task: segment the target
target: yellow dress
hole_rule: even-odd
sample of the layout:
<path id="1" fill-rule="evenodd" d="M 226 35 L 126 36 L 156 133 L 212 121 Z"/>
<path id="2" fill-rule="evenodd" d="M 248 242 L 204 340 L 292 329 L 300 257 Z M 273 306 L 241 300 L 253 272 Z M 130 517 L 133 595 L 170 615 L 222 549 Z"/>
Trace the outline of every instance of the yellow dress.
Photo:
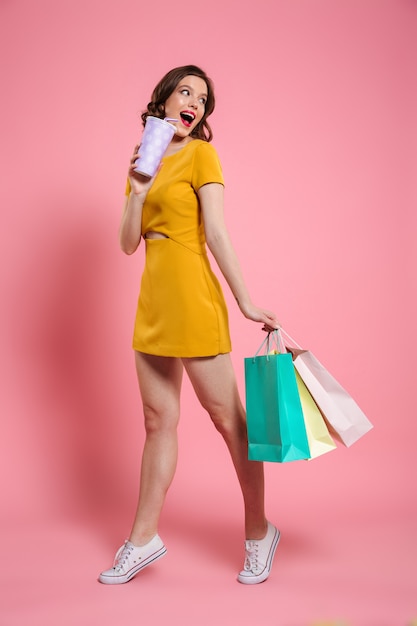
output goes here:
<path id="1" fill-rule="evenodd" d="M 134 330 L 133 348 L 137 351 L 160 356 L 183 357 L 201 357 L 230 352 L 231 348 L 227 310 L 220 284 L 211 269 L 206 249 L 204 227 L 197 192 L 200 187 L 208 183 L 224 183 L 220 163 L 216 152 L 212 145 L 201 140 L 193 140 L 174 154 L 164 158 L 162 167 L 149 191 L 143 207 L 142 224 L 142 235 L 149 231 L 156 231 L 167 235 L 165 239 L 146 239 L 146 258 L 141 283 Z"/>

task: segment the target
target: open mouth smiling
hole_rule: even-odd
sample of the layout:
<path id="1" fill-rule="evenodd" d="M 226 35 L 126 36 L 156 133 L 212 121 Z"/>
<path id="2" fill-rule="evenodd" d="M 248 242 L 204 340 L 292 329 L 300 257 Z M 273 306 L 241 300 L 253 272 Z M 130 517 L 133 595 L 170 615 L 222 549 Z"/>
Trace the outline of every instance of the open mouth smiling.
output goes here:
<path id="1" fill-rule="evenodd" d="M 190 127 L 194 121 L 195 117 L 195 113 L 188 111 L 184 111 L 179 114 L 183 123 L 186 127 Z"/>

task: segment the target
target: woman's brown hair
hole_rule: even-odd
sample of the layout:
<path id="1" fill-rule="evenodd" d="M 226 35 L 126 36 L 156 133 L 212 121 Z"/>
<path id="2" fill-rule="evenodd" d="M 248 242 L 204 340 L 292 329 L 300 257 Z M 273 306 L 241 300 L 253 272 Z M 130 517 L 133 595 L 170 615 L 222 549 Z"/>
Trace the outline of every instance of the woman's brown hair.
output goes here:
<path id="1" fill-rule="evenodd" d="M 207 119 L 213 111 L 215 107 L 215 101 L 213 83 L 203 70 L 196 66 L 192 65 L 187 65 L 172 69 L 164 76 L 156 86 L 152 94 L 151 99 L 147 106 L 147 110 L 142 113 L 141 117 L 144 125 L 149 114 L 162 119 L 165 117 L 165 102 L 174 91 L 183 78 L 190 75 L 198 77 L 205 81 L 207 88 L 207 100 L 205 104 L 205 111 L 203 117 L 197 126 L 193 130 L 189 136 L 209 142 L 214 138 L 211 129 L 207 121 Z"/>

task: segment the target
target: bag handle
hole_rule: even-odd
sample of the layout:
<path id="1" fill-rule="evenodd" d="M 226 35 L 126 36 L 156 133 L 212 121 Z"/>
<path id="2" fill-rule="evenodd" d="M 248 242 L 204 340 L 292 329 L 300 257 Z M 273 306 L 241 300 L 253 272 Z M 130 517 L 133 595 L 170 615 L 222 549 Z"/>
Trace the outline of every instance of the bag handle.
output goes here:
<path id="1" fill-rule="evenodd" d="M 271 347 L 271 335 L 277 349 L 278 353 L 285 353 L 287 352 L 284 341 L 280 332 L 281 328 L 273 331 L 269 332 L 262 342 L 255 354 L 253 358 L 254 360 L 258 355 L 264 347 L 266 353 L 267 359 L 270 355 Z"/>
<path id="2" fill-rule="evenodd" d="M 267 343 L 266 348 L 267 354 L 269 350 L 269 332 L 268 334 L 263 340 L 261 344 L 253 357 L 254 360 L 257 356 L 258 356 L 262 349 Z"/>
<path id="3" fill-rule="evenodd" d="M 303 348 L 281 327 L 273 331 L 269 332 L 262 342 L 255 354 L 253 358 L 257 357 L 263 348 L 265 348 L 266 356 L 268 357 L 271 350 L 271 337 L 274 342 L 277 349 L 278 353 L 285 353 L 287 352 L 285 340 L 282 335 L 285 335 L 296 348 L 303 350 Z"/>
<path id="4" fill-rule="evenodd" d="M 291 343 L 295 345 L 295 347 L 301 350 L 304 350 L 284 329 L 281 328 L 276 332 L 281 333 L 279 334 L 283 333 L 291 342 Z M 284 343 L 285 346 L 285 341 L 283 340 L 282 335 L 281 335 L 281 339 Z"/>
<path id="5" fill-rule="evenodd" d="M 285 353 L 287 352 L 284 340 L 283 339 L 281 332 L 281 328 L 279 328 L 268 334 L 272 336 L 274 341 L 277 348 L 278 353 Z"/>

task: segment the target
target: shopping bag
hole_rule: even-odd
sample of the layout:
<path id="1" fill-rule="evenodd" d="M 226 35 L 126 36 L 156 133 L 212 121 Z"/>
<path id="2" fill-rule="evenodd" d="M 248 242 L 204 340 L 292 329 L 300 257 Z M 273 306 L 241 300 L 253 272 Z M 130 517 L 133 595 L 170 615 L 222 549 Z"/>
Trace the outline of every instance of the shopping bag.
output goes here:
<path id="1" fill-rule="evenodd" d="M 285 462 L 310 458 L 310 454 L 301 403 L 296 381 L 294 367 L 291 353 L 257 355 L 253 357 L 245 358 L 245 383 L 248 441 L 248 459 L 257 461 Z"/>
<path id="2" fill-rule="evenodd" d="M 310 351 L 302 349 L 284 330 L 283 332 L 297 348 L 286 345 L 293 357 L 294 366 L 322 413 L 333 436 L 345 445 L 349 447 L 374 427 L 357 404 L 350 395 L 341 385 L 325 368 Z"/>
<path id="3" fill-rule="evenodd" d="M 296 379 L 303 413 L 310 453 L 310 458 L 315 458 L 335 449 L 336 445 L 331 436 L 321 412 L 296 369 L 295 371 Z"/>

